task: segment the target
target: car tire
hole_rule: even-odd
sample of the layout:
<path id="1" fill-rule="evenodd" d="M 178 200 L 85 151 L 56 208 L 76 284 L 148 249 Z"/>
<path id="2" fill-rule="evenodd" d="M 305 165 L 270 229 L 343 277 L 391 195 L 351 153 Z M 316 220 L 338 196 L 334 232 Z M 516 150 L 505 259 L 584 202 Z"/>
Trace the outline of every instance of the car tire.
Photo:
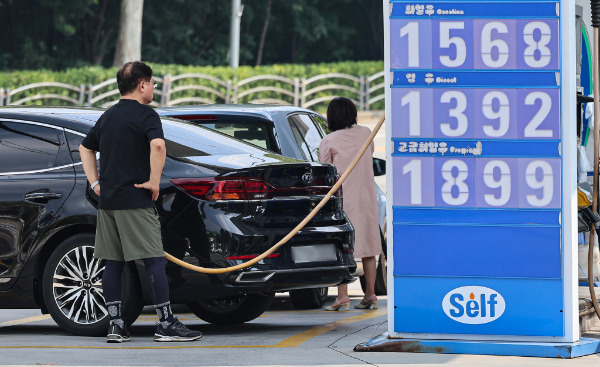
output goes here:
<path id="1" fill-rule="evenodd" d="M 300 309 L 316 309 L 320 308 L 325 304 L 328 294 L 328 287 L 320 287 L 322 288 L 317 288 L 294 290 L 289 292 L 290 299 L 295 308 Z"/>
<path id="2" fill-rule="evenodd" d="M 380 235 L 382 247 L 382 252 L 379 256 L 377 263 L 375 284 L 374 286 L 376 295 L 387 295 L 387 247 L 386 238 L 383 232 L 380 229 Z M 363 293 L 365 292 L 366 286 L 364 275 L 359 277 L 359 279 Z"/>
<path id="3" fill-rule="evenodd" d="M 61 243 L 52 253 L 47 261 L 43 275 L 42 290 L 45 304 L 54 321 L 63 329 L 74 334 L 86 336 L 99 336 L 106 333 L 109 325 L 109 319 L 105 304 L 102 288 L 102 277 L 104 266 L 104 262 L 93 257 L 94 234 L 85 233 L 72 236 Z M 126 324 L 131 325 L 141 313 L 144 305 L 139 278 L 133 262 L 126 264 L 122 278 L 122 315 Z M 86 273 L 91 270 L 90 274 Z"/>
<path id="4" fill-rule="evenodd" d="M 262 315 L 271 305 L 275 296 L 274 292 L 265 294 L 251 294 L 232 297 L 222 299 L 206 300 L 201 300 L 187 304 L 189 308 L 198 318 L 210 323 L 223 325 L 238 324 L 250 321 Z"/>

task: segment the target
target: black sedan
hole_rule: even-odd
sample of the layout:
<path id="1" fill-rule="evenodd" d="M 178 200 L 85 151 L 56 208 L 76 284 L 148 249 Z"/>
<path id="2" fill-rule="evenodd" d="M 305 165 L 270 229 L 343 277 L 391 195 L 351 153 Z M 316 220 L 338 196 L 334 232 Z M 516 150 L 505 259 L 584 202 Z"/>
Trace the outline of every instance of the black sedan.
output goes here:
<path id="1" fill-rule="evenodd" d="M 92 257 L 96 219 L 96 196 L 90 188 L 82 168 L 77 149 L 82 139 L 101 114 L 101 110 L 77 108 L 0 108 L 0 267 L 0 308 L 38 308 L 47 313 L 64 329 L 81 335 L 99 335 L 106 331 L 108 320 L 101 285 L 103 262 Z M 164 247 L 167 252 L 194 265 L 216 268 L 239 264 L 260 254 L 280 240 L 309 213 L 334 184 L 337 174 L 332 166 L 306 162 L 280 156 L 214 131 L 177 120 L 163 118 L 163 126 L 167 148 L 167 155 L 157 207 L 160 217 Z M 329 286 L 350 282 L 357 265 L 352 258 L 353 230 L 342 210 L 341 196 L 337 193 L 299 234 L 269 257 L 248 268 L 220 275 L 210 275 L 193 272 L 171 263 L 167 265 L 172 303 L 187 304 L 198 317 L 213 323 L 242 323 L 258 317 L 270 306 L 275 292 Z M 124 315 L 128 323 L 132 323 L 150 299 L 145 288 L 143 265 L 139 262 L 129 264 L 124 277 L 123 299 Z"/>
<path id="2" fill-rule="evenodd" d="M 282 155 L 311 162 L 319 162 L 318 151 L 319 144 L 325 135 L 327 123 L 323 116 L 311 110 L 293 106 L 259 105 L 248 104 L 244 105 L 226 104 L 228 105 L 203 105 L 163 107 L 155 110 L 162 116 L 176 117 L 232 136 Z M 322 306 L 325 300 L 327 288 L 313 291 L 305 290 L 290 292 L 292 302 L 299 308 L 317 308 Z M 387 252 L 385 236 L 386 232 L 386 196 L 374 182 L 377 196 L 379 223 L 381 231 L 381 242 L 383 253 Z M 377 295 L 387 295 L 387 264 L 385 255 L 378 257 L 375 290 Z M 374 158 L 374 171 L 376 176 L 385 174 L 385 160 Z M 359 266 L 357 275 L 362 275 L 362 270 Z M 361 284 L 364 288 L 364 278 L 360 276 Z"/>

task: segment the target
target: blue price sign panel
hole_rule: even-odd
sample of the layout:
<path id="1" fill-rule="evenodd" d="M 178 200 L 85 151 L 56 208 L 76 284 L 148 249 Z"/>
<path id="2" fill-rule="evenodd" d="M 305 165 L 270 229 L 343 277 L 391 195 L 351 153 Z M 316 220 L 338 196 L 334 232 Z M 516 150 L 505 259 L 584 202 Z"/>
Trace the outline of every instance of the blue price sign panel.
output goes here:
<path id="1" fill-rule="evenodd" d="M 462 19 L 454 21 L 447 21 L 435 19 L 427 20 L 416 20 L 394 19 L 391 23 L 391 39 L 391 69 L 410 69 L 494 69 L 551 70 L 558 69 L 558 20 L 481 20 L 477 21 Z"/>
<path id="2" fill-rule="evenodd" d="M 388 194 L 391 198 L 393 241 L 393 323 L 390 327 L 391 335 L 481 335 L 489 339 L 491 335 L 536 337 L 540 340 L 555 340 L 573 332 L 564 319 L 571 301 L 565 297 L 565 282 L 571 280 L 564 263 L 571 250 L 565 244 L 573 233 L 565 213 L 573 214 L 565 205 L 573 178 L 565 176 L 566 140 L 572 138 L 566 129 L 563 108 L 569 87 L 564 85 L 561 57 L 561 1 L 428 2 L 420 3 L 403 0 L 386 2 L 386 65 L 388 73 L 387 108 L 389 148 Z"/>

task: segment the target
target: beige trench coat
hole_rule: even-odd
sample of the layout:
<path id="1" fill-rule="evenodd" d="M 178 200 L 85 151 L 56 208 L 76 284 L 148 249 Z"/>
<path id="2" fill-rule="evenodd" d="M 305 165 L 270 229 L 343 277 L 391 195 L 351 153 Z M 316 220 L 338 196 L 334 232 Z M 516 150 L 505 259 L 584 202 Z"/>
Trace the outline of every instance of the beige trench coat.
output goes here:
<path id="1" fill-rule="evenodd" d="M 372 141 L 370 146 L 348 177 L 342 185 L 343 193 L 343 208 L 355 229 L 355 241 L 354 258 L 361 258 L 379 255 L 381 251 L 381 246 L 378 222 L 378 216 L 372 158 L 374 150 L 374 145 Z M 349 166 L 371 133 L 370 129 L 364 126 L 352 125 L 352 127 L 336 131 L 323 138 L 319 148 L 319 158 L 322 163 L 333 163 L 341 176 Z"/>

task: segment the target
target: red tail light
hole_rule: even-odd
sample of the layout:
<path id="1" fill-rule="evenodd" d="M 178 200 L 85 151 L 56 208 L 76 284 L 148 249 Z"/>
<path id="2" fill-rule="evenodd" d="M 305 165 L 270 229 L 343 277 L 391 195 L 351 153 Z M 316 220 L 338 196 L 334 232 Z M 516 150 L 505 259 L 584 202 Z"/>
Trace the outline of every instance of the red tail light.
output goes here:
<path id="1" fill-rule="evenodd" d="M 191 195 L 197 198 L 208 201 L 227 200 L 258 200 L 276 197 L 315 195 L 326 195 L 331 188 L 327 186 L 314 186 L 282 188 L 275 188 L 263 180 L 254 178 L 173 178 L 171 182 Z M 340 189 L 337 194 L 341 195 Z"/>
<path id="2" fill-rule="evenodd" d="M 268 184 L 263 181 L 255 179 L 237 178 L 233 179 L 197 178 L 177 178 L 170 181 L 194 197 L 209 201 L 226 200 L 255 200 L 264 198 L 268 190 Z"/>

